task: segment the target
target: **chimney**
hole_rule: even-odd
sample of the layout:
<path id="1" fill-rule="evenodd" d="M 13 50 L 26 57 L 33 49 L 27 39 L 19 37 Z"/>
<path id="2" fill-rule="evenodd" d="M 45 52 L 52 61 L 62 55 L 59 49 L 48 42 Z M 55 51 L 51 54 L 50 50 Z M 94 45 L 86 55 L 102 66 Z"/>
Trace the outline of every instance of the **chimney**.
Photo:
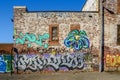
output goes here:
<path id="1" fill-rule="evenodd" d="M 25 14 L 27 11 L 27 10 L 26 6 L 14 6 L 14 19 L 18 19 L 22 17 L 24 12 Z"/>

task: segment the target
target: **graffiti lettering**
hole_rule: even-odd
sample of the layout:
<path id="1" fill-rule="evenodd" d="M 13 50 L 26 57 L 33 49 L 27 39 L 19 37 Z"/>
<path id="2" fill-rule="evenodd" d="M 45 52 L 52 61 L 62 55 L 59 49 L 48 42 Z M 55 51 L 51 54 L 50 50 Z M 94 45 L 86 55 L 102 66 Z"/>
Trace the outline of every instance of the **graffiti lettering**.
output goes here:
<path id="1" fill-rule="evenodd" d="M 44 41 L 48 39 L 49 39 L 49 35 L 50 34 L 46 33 L 42 35 L 38 35 L 38 40 L 37 37 L 36 38 L 35 34 L 32 34 L 26 33 L 24 36 L 21 32 L 20 34 L 20 37 L 23 37 L 21 38 L 16 38 L 16 43 L 19 44 L 25 44 L 25 40 L 28 44 L 28 47 L 31 47 L 31 43 L 35 43 L 40 46 L 44 46 L 44 48 L 47 48 L 48 46 L 48 44 L 42 42 Z"/>
<path id="2" fill-rule="evenodd" d="M 118 54 L 115 55 L 111 54 L 106 54 L 105 59 L 105 63 L 107 67 L 115 67 L 120 66 L 120 55 Z"/>
<path id="3" fill-rule="evenodd" d="M 8 72 L 12 71 L 12 69 L 11 66 L 12 68 L 11 64 L 12 66 L 11 59 L 11 55 L 0 55 L 0 72 Z"/>
<path id="4" fill-rule="evenodd" d="M 86 32 L 83 30 L 78 31 L 80 30 L 74 30 L 72 31 L 68 34 L 68 36 L 64 41 L 65 46 L 67 47 L 74 48 L 76 50 L 81 50 L 83 48 L 89 48 L 89 46 L 90 44 L 88 39 L 87 36 Z"/>
<path id="5" fill-rule="evenodd" d="M 64 70 L 68 70 L 78 68 L 78 69 L 82 69 L 84 66 L 84 57 L 82 53 L 78 54 L 74 53 L 76 54 L 68 54 L 60 55 L 62 54 L 53 55 L 47 54 L 43 54 L 42 57 L 37 56 L 39 55 L 24 54 L 18 56 L 18 60 L 15 62 L 18 63 L 18 70 L 22 70 L 24 71 L 28 70 L 35 71 L 41 70 L 39 71 L 46 69 L 50 69 L 56 71 L 63 69 Z"/>

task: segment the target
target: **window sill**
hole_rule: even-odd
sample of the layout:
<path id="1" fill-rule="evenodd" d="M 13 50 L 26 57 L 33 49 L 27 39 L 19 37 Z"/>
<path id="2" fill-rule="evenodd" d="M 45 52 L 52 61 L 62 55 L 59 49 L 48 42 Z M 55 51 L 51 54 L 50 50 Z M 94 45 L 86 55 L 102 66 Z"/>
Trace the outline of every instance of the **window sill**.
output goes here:
<path id="1" fill-rule="evenodd" d="M 60 43 L 58 42 L 53 41 L 48 43 L 50 44 L 48 45 L 53 46 L 60 46 Z"/>

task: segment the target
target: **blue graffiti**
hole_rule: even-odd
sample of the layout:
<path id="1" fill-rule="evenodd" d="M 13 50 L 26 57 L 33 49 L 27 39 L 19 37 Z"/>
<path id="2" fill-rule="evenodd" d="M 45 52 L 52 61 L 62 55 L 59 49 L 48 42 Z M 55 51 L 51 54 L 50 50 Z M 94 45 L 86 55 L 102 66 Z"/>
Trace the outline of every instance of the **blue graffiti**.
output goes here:
<path id="1" fill-rule="evenodd" d="M 44 43 L 43 42 L 48 39 L 49 39 L 49 35 L 50 34 L 46 33 L 42 35 L 38 35 L 38 39 L 35 35 L 35 34 L 26 33 L 24 36 L 21 32 L 20 34 L 20 37 L 18 38 L 16 38 L 15 43 L 19 44 L 23 44 L 27 43 L 29 48 L 30 46 L 31 48 L 31 43 L 35 43 L 40 46 L 44 46 L 44 48 L 48 48 L 48 44 Z M 23 38 L 20 38 L 21 37 Z"/>
<path id="2" fill-rule="evenodd" d="M 3 57 L 4 56 L 0 55 L 0 72 L 5 72 L 6 70 L 6 63 L 3 59 Z"/>
<path id="3" fill-rule="evenodd" d="M 68 35 L 64 41 L 65 46 L 70 48 L 74 48 L 76 50 L 81 50 L 83 48 L 89 48 L 90 42 L 89 44 L 89 40 L 85 31 L 83 30 L 78 31 L 80 30 L 72 30 Z"/>
<path id="4" fill-rule="evenodd" d="M 0 60 L 3 60 L 3 56 L 1 54 L 0 56 Z"/>
<path id="5" fill-rule="evenodd" d="M 0 72 L 6 72 L 6 63 L 4 61 L 0 61 Z"/>
<path id="6" fill-rule="evenodd" d="M 10 72 L 13 70 L 12 66 L 13 68 L 12 63 L 11 61 L 13 60 L 13 57 L 10 55 L 0 55 L 0 73 L 9 72 Z"/>

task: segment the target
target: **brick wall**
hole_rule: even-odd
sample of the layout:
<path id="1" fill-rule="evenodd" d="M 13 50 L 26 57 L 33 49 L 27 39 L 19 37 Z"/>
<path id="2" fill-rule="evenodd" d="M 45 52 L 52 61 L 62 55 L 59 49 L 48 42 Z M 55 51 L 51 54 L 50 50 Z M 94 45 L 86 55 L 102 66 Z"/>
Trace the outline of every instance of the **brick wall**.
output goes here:
<path id="1" fill-rule="evenodd" d="M 3 54 L 11 54 L 12 52 L 13 44 L 0 44 L 0 55 Z"/>

